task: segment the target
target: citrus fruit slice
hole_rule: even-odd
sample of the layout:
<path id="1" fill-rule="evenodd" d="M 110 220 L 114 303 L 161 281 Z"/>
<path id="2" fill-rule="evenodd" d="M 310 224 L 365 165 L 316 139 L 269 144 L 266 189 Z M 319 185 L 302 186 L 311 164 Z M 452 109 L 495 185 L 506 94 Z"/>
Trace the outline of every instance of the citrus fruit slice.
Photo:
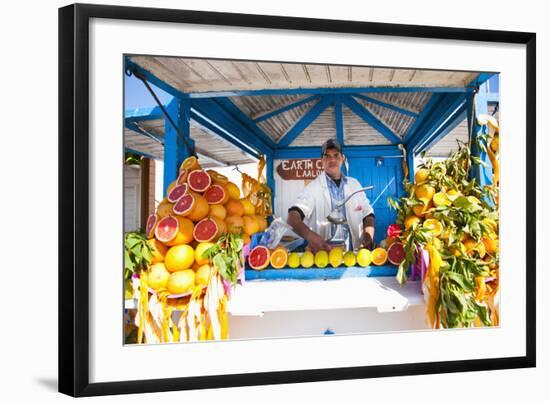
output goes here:
<path id="1" fill-rule="evenodd" d="M 205 191 L 204 196 L 208 203 L 208 204 L 213 205 L 224 204 L 230 199 L 224 188 L 221 185 L 215 184 L 212 185 Z"/>
<path id="2" fill-rule="evenodd" d="M 187 177 L 187 183 L 190 189 L 196 192 L 201 193 L 206 191 L 211 185 L 212 181 L 210 176 L 203 170 L 196 170 L 190 171 Z"/>
<path id="3" fill-rule="evenodd" d="M 421 222 L 421 218 L 415 215 L 411 215 L 407 217 L 404 222 L 405 229 L 408 230 L 410 229 Z"/>
<path id="4" fill-rule="evenodd" d="M 215 240 L 218 236 L 220 231 L 217 222 L 212 218 L 206 218 L 199 221 L 195 226 L 193 230 L 193 236 L 197 242 L 209 242 Z"/>
<path id="5" fill-rule="evenodd" d="M 422 202 L 421 204 L 414 205 L 412 208 L 413 213 L 418 217 L 424 217 L 424 215 L 432 206 L 432 201 L 427 199 L 422 198 L 418 200 Z"/>
<path id="6" fill-rule="evenodd" d="M 441 222 L 440 221 L 436 219 L 430 218 L 431 219 L 426 219 L 423 224 L 423 227 L 428 228 L 435 237 L 437 237 L 441 235 L 443 231 L 443 226 Z"/>
<path id="7" fill-rule="evenodd" d="M 438 192 L 433 196 L 432 200 L 435 207 L 446 206 L 447 206 L 451 205 L 451 201 L 446 193 L 442 192 Z"/>
<path id="8" fill-rule="evenodd" d="M 387 251 L 387 256 L 390 263 L 397 266 L 403 261 L 405 257 L 405 253 L 404 248 L 401 242 L 393 242 L 389 247 Z"/>
<path id="9" fill-rule="evenodd" d="M 187 193 L 187 188 L 188 188 L 187 184 L 183 183 L 184 184 L 177 185 L 173 187 L 171 191 L 167 194 L 167 199 L 170 203 L 174 203 L 176 202 L 183 196 Z"/>
<path id="10" fill-rule="evenodd" d="M 158 240 L 163 242 L 167 242 L 175 238 L 178 232 L 178 221 L 175 217 L 171 216 L 166 216 L 159 221 L 155 229 L 155 236 Z"/>
<path id="11" fill-rule="evenodd" d="M 286 266 L 288 258 L 288 254 L 286 249 L 282 248 L 278 248 L 271 253 L 270 258 L 270 263 L 273 268 L 278 269 L 284 268 Z"/>
<path id="12" fill-rule="evenodd" d="M 178 215 L 183 216 L 188 216 L 193 211 L 195 204 L 195 199 L 191 193 L 187 193 L 182 196 L 175 204 L 173 207 L 173 212 Z"/>
<path id="13" fill-rule="evenodd" d="M 156 226 L 159 219 L 158 219 L 157 215 L 153 213 L 154 214 L 149 215 L 147 219 L 146 226 L 146 237 L 149 239 L 153 238 Z"/>
<path id="14" fill-rule="evenodd" d="M 179 172 L 183 172 L 181 171 L 186 170 L 189 172 L 193 170 L 196 170 L 201 168 L 197 158 L 194 156 L 190 156 L 184 160 L 180 166 Z"/>
<path id="15" fill-rule="evenodd" d="M 378 266 L 385 264 L 387 260 L 388 256 L 387 252 L 385 249 L 381 248 L 375 248 L 372 252 L 372 263 Z"/>
<path id="16" fill-rule="evenodd" d="M 179 216 L 175 216 L 178 222 L 178 231 L 175 237 L 168 241 L 164 242 L 164 244 L 170 247 L 183 244 L 189 244 L 193 239 L 193 229 L 194 225 L 192 221 L 187 218 Z"/>
<path id="17" fill-rule="evenodd" d="M 261 270 L 267 267 L 270 262 L 270 253 L 269 249 L 263 246 L 256 246 L 250 253 L 248 256 L 248 262 L 251 268 L 255 270 Z"/>

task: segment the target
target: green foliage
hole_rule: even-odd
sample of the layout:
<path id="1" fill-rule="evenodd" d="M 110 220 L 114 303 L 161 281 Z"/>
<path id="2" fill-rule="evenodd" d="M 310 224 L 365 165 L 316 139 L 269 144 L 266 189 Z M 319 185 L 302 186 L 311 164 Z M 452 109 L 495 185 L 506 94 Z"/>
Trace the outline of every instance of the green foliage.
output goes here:
<path id="1" fill-rule="evenodd" d="M 140 232 L 129 232 L 125 234 L 125 239 L 124 243 L 125 249 L 124 255 L 125 259 L 124 273 L 125 279 L 130 279 L 133 274 L 136 274 L 147 268 L 152 259 L 152 250 L 148 243 L 144 234 Z"/>
<path id="2" fill-rule="evenodd" d="M 215 245 L 209 248 L 203 253 L 202 257 L 207 257 L 211 263 L 218 271 L 222 277 L 236 286 L 238 279 L 239 269 L 242 264 L 242 250 L 244 242 L 241 234 L 234 234 L 230 233 L 222 236 Z"/>

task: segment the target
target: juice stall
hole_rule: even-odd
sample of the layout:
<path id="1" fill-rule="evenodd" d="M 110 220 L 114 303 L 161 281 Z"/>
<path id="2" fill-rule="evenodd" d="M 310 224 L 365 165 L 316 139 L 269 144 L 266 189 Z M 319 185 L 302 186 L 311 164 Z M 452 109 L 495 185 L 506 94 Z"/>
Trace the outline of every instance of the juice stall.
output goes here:
<path id="1" fill-rule="evenodd" d="M 141 56 L 126 56 L 126 74 L 142 81 L 146 91 L 162 90 L 171 96 L 170 103 L 125 112 L 125 151 L 140 156 L 143 173 L 140 210 L 142 230 L 149 244 L 159 243 L 141 274 L 135 270 L 126 275 L 128 294 L 125 304 L 129 325 L 137 329 L 133 342 L 143 343 L 364 333 L 498 324 L 498 251 L 494 242 L 498 232 L 498 185 L 498 110 L 498 74 L 463 71 L 409 70 L 392 68 Z M 322 172 L 321 145 L 331 137 L 340 143 L 346 159 L 343 173 L 358 180 L 374 209 L 374 250 L 344 249 L 314 255 L 287 224 L 287 214 L 297 195 Z M 433 273 L 436 267 L 470 266 L 464 276 L 473 284 L 464 284 L 456 298 L 445 298 L 444 273 Z M 154 202 L 150 170 L 152 161 L 162 162 L 162 200 Z M 465 301 L 459 319 L 450 319 L 445 305 Z M 252 163 L 255 167 L 246 174 L 242 166 Z M 459 230 L 467 233 L 459 239 L 455 238 Z M 151 268 L 162 263 L 167 270 Z"/>

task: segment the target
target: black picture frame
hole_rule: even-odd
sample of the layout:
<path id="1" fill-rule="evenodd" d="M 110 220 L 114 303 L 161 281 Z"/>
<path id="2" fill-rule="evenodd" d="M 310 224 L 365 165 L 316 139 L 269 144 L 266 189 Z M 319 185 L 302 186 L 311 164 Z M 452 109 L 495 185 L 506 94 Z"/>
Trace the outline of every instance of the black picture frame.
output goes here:
<path id="1" fill-rule="evenodd" d="M 59 8 L 59 254 L 65 256 L 59 260 L 59 391 L 72 396 L 86 396 L 242 386 L 411 375 L 535 367 L 536 363 L 536 158 L 536 34 L 532 33 L 347 21 L 165 9 L 77 4 Z M 96 383 L 90 383 L 89 376 L 89 244 L 89 132 L 88 128 L 89 88 L 89 23 L 91 18 L 149 21 L 243 27 L 377 35 L 523 44 L 526 48 L 526 131 L 527 135 L 526 194 L 526 283 L 526 355 L 519 357 L 389 365 L 257 373 Z"/>

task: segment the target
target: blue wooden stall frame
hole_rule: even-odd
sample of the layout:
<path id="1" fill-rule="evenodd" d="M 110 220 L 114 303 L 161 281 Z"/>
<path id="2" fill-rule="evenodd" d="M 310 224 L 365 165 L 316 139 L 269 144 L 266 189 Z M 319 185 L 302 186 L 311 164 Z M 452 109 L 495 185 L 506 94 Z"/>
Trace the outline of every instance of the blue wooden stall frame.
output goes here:
<path id="1" fill-rule="evenodd" d="M 466 118 L 473 127 L 473 138 L 486 128 L 479 126 L 475 117 L 479 114 L 487 114 L 488 103 L 498 102 L 498 93 L 487 93 L 486 83 L 495 73 L 481 73 L 471 82 L 461 87 L 382 87 L 273 89 L 220 91 L 193 93 L 183 93 L 148 71 L 126 58 L 125 62 L 127 74 L 137 71 L 144 75 L 149 82 L 175 97 L 167 108 L 182 133 L 188 138 L 191 118 L 214 133 L 253 157 L 265 156 L 267 183 L 275 193 L 274 162 L 278 159 L 305 158 L 320 158 L 319 147 L 301 146 L 292 146 L 293 141 L 329 107 L 334 107 L 336 137 L 343 145 L 345 138 L 342 107 L 346 107 L 383 135 L 392 145 L 342 146 L 347 158 L 362 157 L 400 157 L 404 155 L 397 145 L 404 146 L 410 181 L 414 176 L 414 159 L 422 152 L 430 148 Z M 306 97 L 252 119 L 246 115 L 231 101 L 231 97 L 242 96 L 263 96 L 268 95 L 301 95 Z M 164 150 L 165 169 L 164 189 L 177 177 L 177 167 L 188 155 L 185 147 L 171 126 L 167 122 L 165 131 Z M 269 137 L 258 124 L 280 114 L 308 103 L 314 104 L 291 129 L 276 142 Z M 387 108 L 416 119 L 402 139 L 357 100 Z M 404 93 L 417 92 L 430 93 L 431 97 L 419 113 L 370 97 L 368 93 L 384 93 L 388 92 Z M 139 134 L 148 135 L 135 127 L 136 122 L 164 118 L 159 107 L 128 111 L 125 116 L 125 126 Z M 490 172 L 488 167 L 476 169 L 474 173 L 481 185 L 490 183 Z M 484 161 L 488 156 L 478 148 L 471 150 Z"/>

